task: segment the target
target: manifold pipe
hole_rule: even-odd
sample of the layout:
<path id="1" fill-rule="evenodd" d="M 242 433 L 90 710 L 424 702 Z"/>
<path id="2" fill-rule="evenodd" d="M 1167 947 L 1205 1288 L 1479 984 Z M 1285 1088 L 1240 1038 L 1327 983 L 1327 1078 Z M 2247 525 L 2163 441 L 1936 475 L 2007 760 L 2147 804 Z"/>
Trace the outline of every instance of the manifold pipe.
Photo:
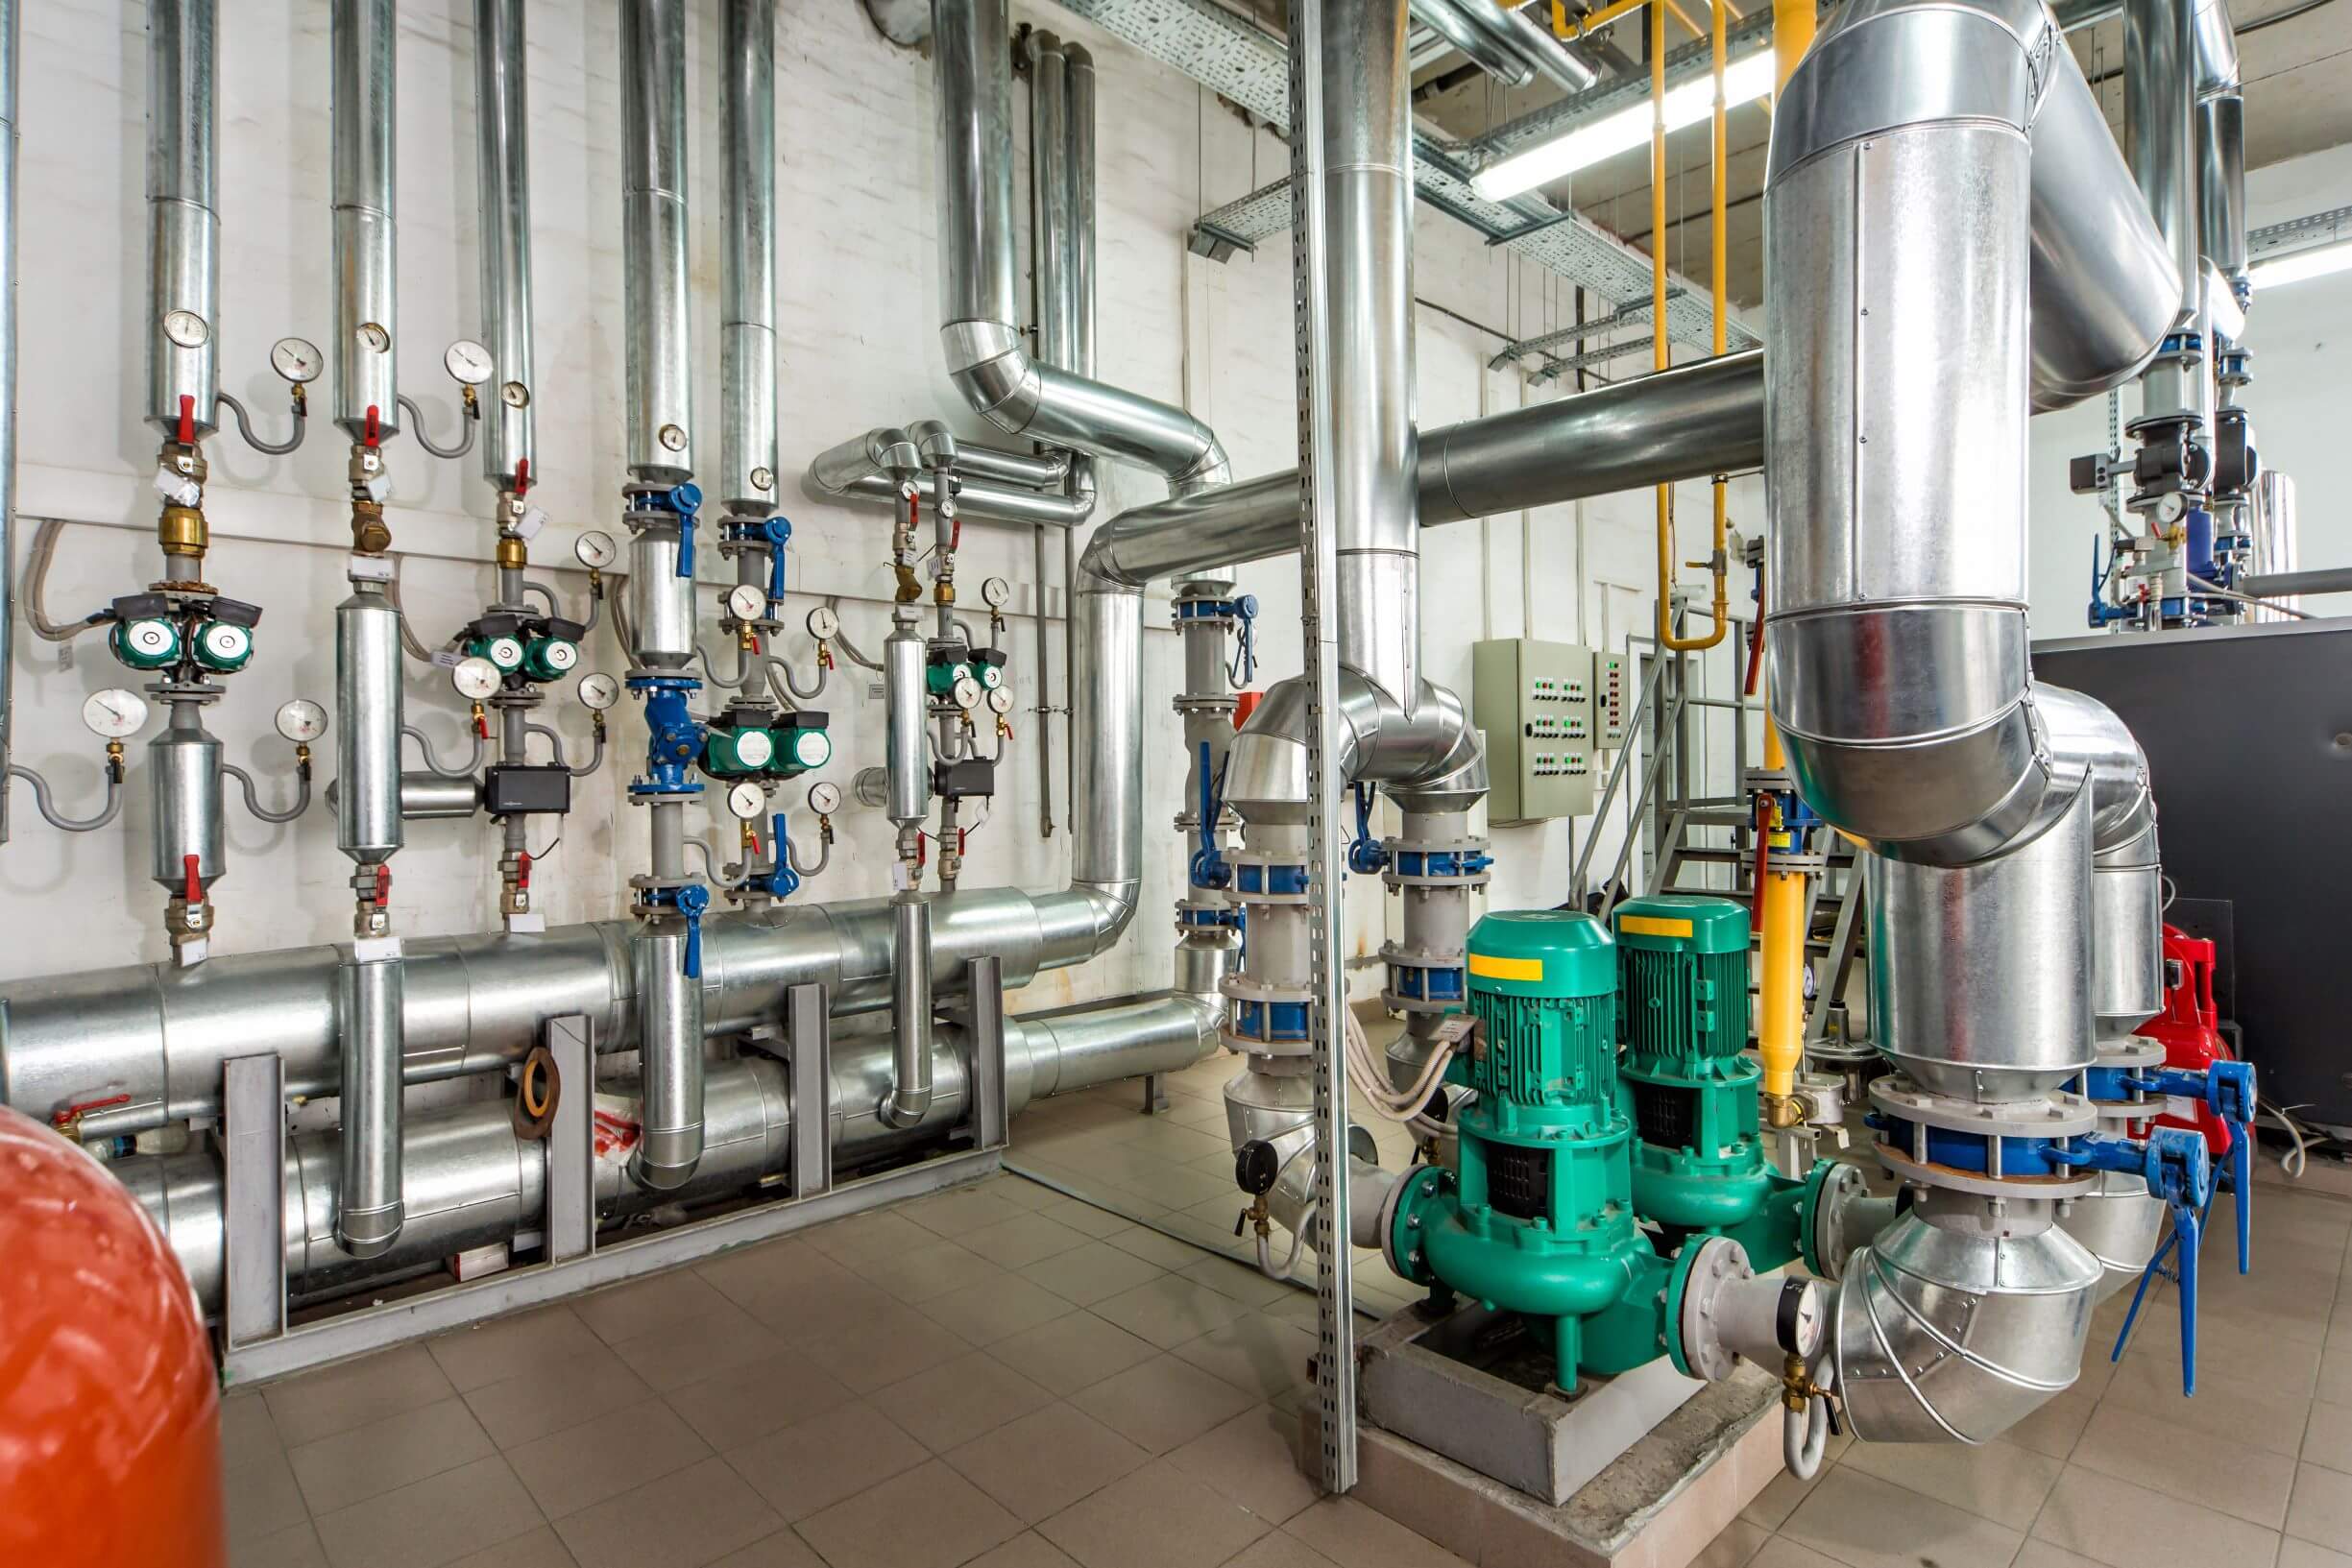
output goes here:
<path id="1" fill-rule="evenodd" d="M 1011 158 L 1010 60 L 1006 0 L 940 0 L 935 8 L 934 42 L 938 96 L 942 339 L 950 374 L 974 410 L 1006 432 L 1126 461 L 1159 471 L 1178 495 L 1224 483 L 1230 475 L 1224 450 L 1206 425 L 1181 409 L 1038 362 L 1026 348 L 1016 298 Z"/>
<path id="2" fill-rule="evenodd" d="M 628 416 L 624 459 L 632 473 L 645 482 L 680 481 L 692 473 L 689 319 L 685 0 L 623 0 L 621 11 L 623 148 L 623 251 Z"/>
<path id="3" fill-rule="evenodd" d="M 2072 784 L 2070 763 L 2050 751 L 2030 679 L 2025 609 L 2025 470 L 2030 364 L 2028 300 L 2041 176 L 2096 171 L 2078 133 L 2045 142 L 2030 94 L 2036 48 L 2048 41 L 2042 108 L 2066 105 L 2080 75 L 2038 4 L 2024 21 L 2004 10 L 1924 1 L 1834 17 L 1782 93 L 1766 188 L 1767 272 L 1816 280 L 1780 301 L 1767 323 L 1765 416 L 1772 599 L 1768 643 L 1771 706 L 1801 792 L 1827 819 L 1892 857 L 1952 865 L 1994 855 L 2043 817 Z M 2160 267 L 2166 326 L 2178 280 Z M 2033 296 L 2033 322 L 2069 311 Z M 2078 205 L 2115 205 L 2103 180 Z"/>
<path id="4" fill-rule="evenodd" d="M 336 279 L 336 422 L 354 444 L 373 444 L 399 429 L 396 297 L 396 29 L 392 0 L 334 0 L 330 21 L 333 240 Z"/>
<path id="5" fill-rule="evenodd" d="M 882 1119 L 893 1127 L 906 1128 L 922 1124 L 934 1096 L 932 1067 L 933 1000 L 928 953 L 930 947 L 930 905 L 922 895 L 909 889 L 895 896 L 892 902 L 894 950 L 901 957 L 893 976 L 891 1016 L 895 1046 L 893 1084 L 880 1102 Z"/>
<path id="6" fill-rule="evenodd" d="M 1411 135 L 1405 0 L 1340 0 L 1321 35 L 1321 138 L 1325 150 L 1324 205 L 1330 216 L 1329 254 L 1322 277 L 1329 324 L 1330 373 L 1316 394 L 1328 403 L 1332 442 L 1330 471 L 1315 477 L 1329 495 L 1336 554 L 1339 660 L 1389 692 L 1409 717 L 1419 701 L 1418 546 L 1414 508 L 1418 437 L 1413 422 L 1414 380 Z"/>
<path id="7" fill-rule="evenodd" d="M 724 78 L 721 107 L 726 189 L 721 286 L 722 423 L 721 471 L 715 493 L 723 507 L 739 516 L 765 517 L 779 502 L 776 398 L 777 359 L 775 331 L 776 247 L 774 94 L 774 0 L 725 0 L 722 52 Z"/>
<path id="8" fill-rule="evenodd" d="M 483 476 L 502 493 L 518 489 L 518 476 L 536 468 L 533 408 L 532 290 L 525 0 L 477 0 L 474 7 L 477 130 L 477 197 L 480 215 L 479 267 L 484 338 L 494 359 L 498 386 L 487 408 L 482 451 Z"/>
<path id="9" fill-rule="evenodd" d="M 148 95 L 146 181 L 149 252 L 146 326 L 146 422 L 167 440 L 177 440 L 183 408 L 199 442 L 213 433 L 218 401 L 218 253 L 220 225 L 216 205 L 217 53 L 214 0 L 151 0 L 148 9 Z M 14 80 L 14 46 L 11 46 L 10 80 Z M 10 118 L 13 137 L 13 86 Z"/>

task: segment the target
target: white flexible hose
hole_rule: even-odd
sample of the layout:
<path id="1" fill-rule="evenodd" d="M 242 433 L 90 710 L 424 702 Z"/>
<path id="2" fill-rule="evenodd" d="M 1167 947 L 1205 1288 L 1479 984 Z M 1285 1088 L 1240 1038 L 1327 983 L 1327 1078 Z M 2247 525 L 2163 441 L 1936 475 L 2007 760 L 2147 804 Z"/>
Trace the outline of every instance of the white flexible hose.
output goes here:
<path id="1" fill-rule="evenodd" d="M 1317 1209 L 1310 1207 L 1300 1215 L 1299 1229 L 1293 1232 L 1289 1250 L 1278 1269 L 1272 1263 L 1272 1251 L 1269 1238 L 1261 1233 L 1255 1240 L 1258 1268 L 1271 1279 L 1283 1282 L 1288 1281 L 1303 1248 L 1305 1235 L 1315 1224 Z"/>
<path id="2" fill-rule="evenodd" d="M 1422 1115 L 1437 1092 L 1452 1053 L 1450 1048 L 1435 1050 L 1408 1089 L 1399 1092 L 1388 1082 L 1382 1064 L 1374 1057 L 1367 1034 L 1351 1008 L 1345 1019 L 1346 1057 L 1352 1082 L 1375 1114 L 1392 1122 L 1406 1123 Z"/>
<path id="3" fill-rule="evenodd" d="M 1829 1432 L 1827 1400 L 1816 1397 L 1806 1400 L 1804 1411 L 1783 1408 L 1783 1458 L 1788 1473 L 1800 1480 L 1810 1480 L 1818 1471 L 1825 1454 Z"/>

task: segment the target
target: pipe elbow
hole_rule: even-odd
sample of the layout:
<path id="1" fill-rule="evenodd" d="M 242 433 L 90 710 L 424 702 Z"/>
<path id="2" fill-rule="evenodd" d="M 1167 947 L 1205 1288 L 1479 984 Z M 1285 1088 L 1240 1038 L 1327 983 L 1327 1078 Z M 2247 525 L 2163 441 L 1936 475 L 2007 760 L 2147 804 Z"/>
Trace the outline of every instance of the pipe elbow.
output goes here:
<path id="1" fill-rule="evenodd" d="M 1042 377 L 1018 328 L 1010 323 L 989 320 L 959 320 L 944 324 L 941 336 L 949 375 L 973 411 L 1008 435 L 1026 433 L 1038 411 Z"/>
<path id="2" fill-rule="evenodd" d="M 851 493 L 861 481 L 877 476 L 900 477 L 916 472 L 922 466 L 922 455 L 905 430 L 879 426 L 830 447 L 812 460 L 805 479 L 823 496 L 837 499 Z"/>
<path id="3" fill-rule="evenodd" d="M 664 1129 L 644 1129 L 638 1150 L 632 1157 L 627 1170 L 636 1185 L 648 1191 L 667 1192 L 682 1187 L 691 1178 L 699 1165 L 704 1150 L 704 1127 L 698 1122 L 690 1125 Z"/>
<path id="4" fill-rule="evenodd" d="M 1078 880 L 1071 883 L 1071 890 L 1086 902 L 1090 911 L 1094 935 L 1090 956 L 1099 956 L 1116 945 L 1131 922 L 1138 905 L 1139 884 L 1132 880 L 1110 882 Z"/>
<path id="5" fill-rule="evenodd" d="M 884 1123 L 896 1130 L 909 1130 L 921 1125 L 929 1114 L 934 1098 L 934 1090 L 930 1086 L 915 1087 L 898 1086 L 888 1090 L 878 1104 L 877 1114 Z"/>

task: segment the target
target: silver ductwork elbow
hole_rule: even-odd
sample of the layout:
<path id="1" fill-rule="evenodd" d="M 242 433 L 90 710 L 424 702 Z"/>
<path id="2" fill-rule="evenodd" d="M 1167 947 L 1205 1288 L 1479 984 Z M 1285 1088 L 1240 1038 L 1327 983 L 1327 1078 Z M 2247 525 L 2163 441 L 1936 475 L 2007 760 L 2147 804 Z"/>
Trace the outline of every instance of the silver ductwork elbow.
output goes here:
<path id="1" fill-rule="evenodd" d="M 1408 715 L 1387 694 L 1355 670 L 1341 669 L 1337 767 L 1342 779 L 1378 784 L 1403 809 L 1426 812 L 1466 810 L 1486 794 L 1490 781 L 1483 748 L 1457 693 L 1434 683 L 1422 682 L 1420 704 Z M 1251 826 L 1305 823 L 1310 806 L 1306 754 L 1312 724 L 1308 682 L 1295 676 L 1272 687 L 1233 742 L 1227 766 L 1226 800 Z"/>

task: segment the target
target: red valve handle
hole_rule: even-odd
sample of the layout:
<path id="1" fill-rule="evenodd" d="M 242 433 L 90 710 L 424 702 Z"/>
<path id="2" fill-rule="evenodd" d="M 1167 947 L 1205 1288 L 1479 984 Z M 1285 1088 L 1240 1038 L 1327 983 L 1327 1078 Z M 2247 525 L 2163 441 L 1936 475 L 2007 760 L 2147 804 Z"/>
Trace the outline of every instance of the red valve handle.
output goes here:
<path id="1" fill-rule="evenodd" d="M 200 905 L 205 901 L 200 872 L 200 856 L 194 853 L 183 856 L 184 892 L 184 902 L 190 905 Z"/>
<path id="2" fill-rule="evenodd" d="M 514 479 L 514 493 L 519 499 L 527 494 L 530 482 L 529 470 L 530 466 L 528 457 L 519 459 L 516 465 Z"/>
<path id="3" fill-rule="evenodd" d="M 392 879 L 388 864 L 379 864 L 376 869 L 375 905 L 378 909 L 387 907 Z"/>
<path id="4" fill-rule="evenodd" d="M 528 889 L 530 882 L 530 875 L 534 857 L 527 852 L 519 852 L 518 864 L 517 885 L 519 889 Z"/>
<path id="5" fill-rule="evenodd" d="M 179 399 L 178 440 L 181 446 L 193 445 L 195 439 L 194 426 L 194 398 L 190 395 L 182 394 Z"/>
<path id="6" fill-rule="evenodd" d="M 372 449 L 379 445 L 379 407 L 372 404 L 366 409 L 363 439 L 363 445 Z"/>

